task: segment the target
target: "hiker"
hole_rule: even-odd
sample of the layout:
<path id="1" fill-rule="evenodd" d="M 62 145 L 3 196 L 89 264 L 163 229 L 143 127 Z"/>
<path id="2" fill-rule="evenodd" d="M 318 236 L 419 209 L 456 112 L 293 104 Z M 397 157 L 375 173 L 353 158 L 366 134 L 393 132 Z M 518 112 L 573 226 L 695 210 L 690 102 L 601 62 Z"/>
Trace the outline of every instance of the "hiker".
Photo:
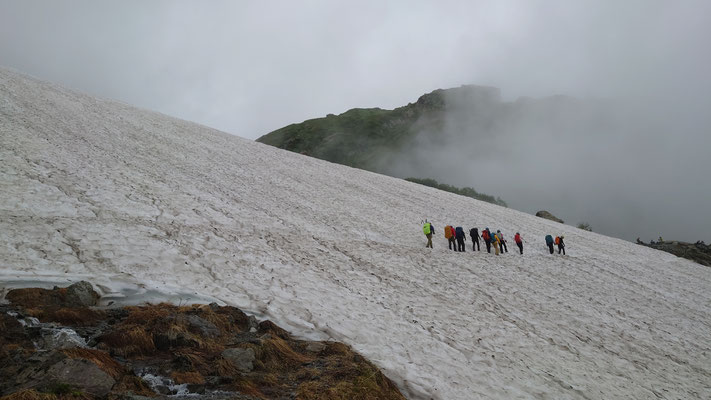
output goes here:
<path id="1" fill-rule="evenodd" d="M 545 236 L 545 240 L 550 252 L 550 254 L 553 254 L 554 252 L 554 248 L 553 246 L 554 242 L 553 238 L 550 234 Z"/>
<path id="2" fill-rule="evenodd" d="M 434 233 L 434 228 L 431 223 L 425 221 L 425 223 L 423 227 L 423 232 L 427 238 L 428 242 L 427 243 L 426 248 L 433 248 L 432 241 L 432 236 Z"/>
<path id="3" fill-rule="evenodd" d="M 495 234 L 493 235 L 491 235 L 491 242 L 493 246 L 495 251 L 495 255 L 499 255 L 500 253 L 499 249 L 500 243 L 498 236 Z"/>
<path id="4" fill-rule="evenodd" d="M 444 229 L 444 234 L 446 239 L 448 240 L 449 248 L 451 250 L 457 251 L 457 248 L 455 240 L 455 230 L 451 225 L 447 225 Z"/>
<path id="5" fill-rule="evenodd" d="M 564 237 L 564 236 L 560 235 L 562 236 L 556 237 L 556 243 L 558 247 L 558 254 L 561 254 L 561 250 L 563 255 L 565 255 L 565 246 L 563 241 Z"/>
<path id="6" fill-rule="evenodd" d="M 522 239 L 519 232 L 516 232 L 515 236 L 514 237 L 515 242 L 518 247 L 520 251 L 520 254 L 523 254 L 523 248 Z"/>
<path id="7" fill-rule="evenodd" d="M 497 235 L 499 239 L 500 244 L 499 245 L 501 249 L 501 253 L 504 253 L 504 250 L 507 254 L 508 250 L 506 244 L 506 242 L 503 237 L 503 235 L 500 230 L 497 230 Z"/>
<path id="8" fill-rule="evenodd" d="M 472 228 L 470 231 L 470 238 L 472 239 L 473 245 L 473 250 L 471 251 L 480 251 L 479 238 L 478 228 Z"/>
<path id="9" fill-rule="evenodd" d="M 490 232 L 488 227 L 482 231 L 482 238 L 485 242 L 486 248 L 488 253 L 491 253 L 491 237 Z"/>
<path id="10" fill-rule="evenodd" d="M 459 252 L 465 252 L 465 244 L 466 236 L 462 227 L 460 226 L 455 228 L 455 234 Z"/>

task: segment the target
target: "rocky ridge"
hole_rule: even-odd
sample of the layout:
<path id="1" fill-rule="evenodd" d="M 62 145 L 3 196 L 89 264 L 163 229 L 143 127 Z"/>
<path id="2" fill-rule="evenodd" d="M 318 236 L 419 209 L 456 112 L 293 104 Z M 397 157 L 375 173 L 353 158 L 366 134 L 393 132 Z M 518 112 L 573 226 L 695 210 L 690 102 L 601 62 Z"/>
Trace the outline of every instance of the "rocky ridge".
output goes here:
<path id="1" fill-rule="evenodd" d="M 553 221 L 561 223 L 565 222 L 559 218 L 555 217 L 554 215 L 547 211 L 543 210 L 536 212 L 535 216 Z"/>
<path id="2" fill-rule="evenodd" d="M 127 399 L 160 398 L 223 399 L 404 399 L 394 384 L 369 362 L 342 343 L 298 340 L 268 320 L 260 321 L 236 308 L 214 304 L 181 306 L 162 304 L 114 308 L 96 307 L 99 296 L 88 282 L 79 282 L 66 288 L 42 289 L 17 289 L 9 291 L 6 297 L 9 304 L 0 305 L 0 400 L 37 399 Z"/>
<path id="3" fill-rule="evenodd" d="M 652 248 L 676 255 L 676 256 L 688 259 L 705 266 L 711 266 L 711 245 L 707 245 L 702 240 L 695 243 L 690 243 L 678 241 L 662 241 L 646 243 L 642 242 L 638 238 L 637 243 Z"/>

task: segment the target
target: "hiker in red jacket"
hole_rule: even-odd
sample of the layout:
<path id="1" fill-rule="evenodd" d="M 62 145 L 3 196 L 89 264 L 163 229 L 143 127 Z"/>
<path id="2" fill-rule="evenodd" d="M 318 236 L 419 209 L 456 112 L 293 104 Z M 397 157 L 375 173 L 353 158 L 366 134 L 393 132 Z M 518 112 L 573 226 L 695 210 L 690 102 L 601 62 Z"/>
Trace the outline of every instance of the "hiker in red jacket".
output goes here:
<path id="1" fill-rule="evenodd" d="M 522 239 L 519 233 L 520 232 L 516 232 L 514 239 L 516 244 L 520 250 L 520 254 L 523 254 L 523 248 Z"/>

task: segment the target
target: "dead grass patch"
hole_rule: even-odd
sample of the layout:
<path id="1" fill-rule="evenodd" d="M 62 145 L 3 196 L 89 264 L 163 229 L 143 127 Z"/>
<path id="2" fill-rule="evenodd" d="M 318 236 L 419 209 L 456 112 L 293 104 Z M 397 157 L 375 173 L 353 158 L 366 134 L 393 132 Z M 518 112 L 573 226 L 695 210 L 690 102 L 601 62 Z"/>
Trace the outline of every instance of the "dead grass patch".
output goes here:
<path id="1" fill-rule="evenodd" d="M 234 377 L 239 375 L 239 371 L 236 368 L 233 363 L 223 358 L 221 358 L 216 361 L 215 366 L 215 370 L 219 376 L 225 376 Z"/>
<path id="2" fill-rule="evenodd" d="M 0 400 L 57 400 L 57 396 L 53 394 L 41 393 L 33 389 L 26 389 L 1 397 L 0 396 Z"/>
<path id="3" fill-rule="evenodd" d="M 198 372 L 194 371 L 184 372 L 173 371 L 171 374 L 171 379 L 177 384 L 204 384 L 205 380 L 203 376 Z"/>
<path id="4" fill-rule="evenodd" d="M 116 330 L 100 337 L 102 347 L 106 347 L 111 350 L 124 357 L 148 355 L 155 353 L 156 349 L 152 336 L 147 333 L 142 327 L 134 326 Z"/>
<path id="5" fill-rule="evenodd" d="M 39 319 L 43 322 L 57 322 L 64 325 L 71 325 L 84 326 L 93 324 L 97 321 L 105 317 L 105 313 L 104 312 L 87 308 L 61 308 L 56 310 L 49 310 L 42 315 Z"/>
<path id="6" fill-rule="evenodd" d="M 79 358 L 88 360 L 97 365 L 101 370 L 105 372 L 116 380 L 126 373 L 126 370 L 115 360 L 107 353 L 99 350 L 80 348 L 63 349 L 62 352 L 70 358 Z"/>
<path id="7" fill-rule="evenodd" d="M 265 341 L 261 348 L 255 348 L 258 357 L 265 365 L 269 370 L 273 369 L 278 370 L 299 365 L 313 360 L 313 358 L 294 351 L 286 341 L 278 337 L 273 337 Z"/>
<path id="8" fill-rule="evenodd" d="M 132 375 L 124 375 L 119 381 L 111 390 L 115 393 L 120 393 L 131 392 L 136 395 L 144 396 L 149 397 L 154 397 L 159 396 L 150 389 L 149 385 L 140 378 L 136 376 Z"/>

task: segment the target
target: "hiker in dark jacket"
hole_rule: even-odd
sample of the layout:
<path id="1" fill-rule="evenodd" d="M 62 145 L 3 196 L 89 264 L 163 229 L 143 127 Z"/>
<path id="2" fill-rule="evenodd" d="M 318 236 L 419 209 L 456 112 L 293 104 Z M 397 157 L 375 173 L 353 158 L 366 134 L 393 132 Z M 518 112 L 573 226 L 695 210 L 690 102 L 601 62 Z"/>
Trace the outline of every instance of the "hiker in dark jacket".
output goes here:
<path id="1" fill-rule="evenodd" d="M 564 237 L 562 235 L 558 237 L 558 254 L 561 254 L 561 250 L 563 255 L 565 255 L 565 246 L 563 241 Z"/>
<path id="2" fill-rule="evenodd" d="M 545 240 L 550 252 L 550 254 L 553 254 L 554 252 L 554 246 L 553 248 L 554 241 L 552 236 L 550 235 L 546 235 Z"/>
<path id="3" fill-rule="evenodd" d="M 464 231 L 462 227 L 456 227 L 455 231 L 456 235 L 456 238 L 459 252 L 464 252 L 465 250 L 465 241 L 466 237 Z"/>
<path id="4" fill-rule="evenodd" d="M 478 228 L 472 228 L 470 231 L 470 237 L 473 243 L 473 251 L 480 251 L 479 238 Z"/>

